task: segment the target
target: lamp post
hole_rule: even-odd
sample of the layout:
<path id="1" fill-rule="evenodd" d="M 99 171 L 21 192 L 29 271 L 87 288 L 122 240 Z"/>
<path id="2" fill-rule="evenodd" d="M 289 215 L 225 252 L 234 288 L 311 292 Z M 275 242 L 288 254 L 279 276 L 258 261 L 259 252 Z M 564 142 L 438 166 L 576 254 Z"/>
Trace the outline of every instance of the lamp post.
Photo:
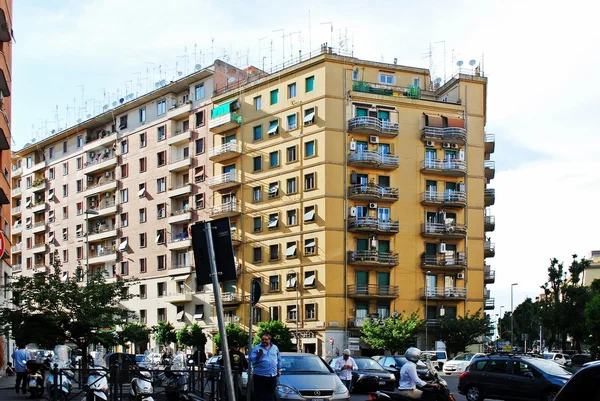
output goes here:
<path id="1" fill-rule="evenodd" d="M 100 213 L 94 210 L 87 209 L 83 212 L 85 213 L 86 233 L 85 237 L 86 237 L 85 243 L 86 251 L 86 284 L 89 284 L 89 225 L 88 216 L 91 215 L 97 215 Z"/>
<path id="2" fill-rule="evenodd" d="M 514 283 L 512 284 L 511 285 L 511 347 L 513 346 L 514 340 L 514 318 L 513 299 L 513 290 L 514 286 L 518 285 L 518 283 Z"/>
<path id="3" fill-rule="evenodd" d="M 426 272 L 425 285 L 425 349 L 428 349 L 428 319 L 427 321 L 428 315 L 428 281 L 429 275 L 432 273 L 429 271 Z"/>
<path id="4" fill-rule="evenodd" d="M 503 318 L 502 311 L 502 309 L 506 306 L 500 306 L 500 310 L 499 317 L 497 325 L 498 325 L 497 330 L 498 328 L 498 338 L 496 346 L 497 346 L 497 352 L 498 350 L 498 343 L 501 337 L 501 319 Z"/>

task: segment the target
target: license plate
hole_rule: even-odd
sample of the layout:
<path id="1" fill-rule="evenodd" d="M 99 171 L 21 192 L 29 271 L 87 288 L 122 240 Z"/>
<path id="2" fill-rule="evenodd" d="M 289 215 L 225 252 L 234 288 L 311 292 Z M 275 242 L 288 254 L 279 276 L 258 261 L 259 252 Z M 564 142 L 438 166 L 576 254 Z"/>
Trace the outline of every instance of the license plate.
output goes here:
<path id="1" fill-rule="evenodd" d="M 323 401 L 323 399 L 312 399 L 309 401 Z"/>
<path id="2" fill-rule="evenodd" d="M 29 380 L 29 387 L 36 387 L 37 385 L 37 380 L 33 379 L 31 380 Z"/>
<path id="3" fill-rule="evenodd" d="M 381 386 L 383 386 L 387 383 L 384 381 L 379 381 L 379 385 Z"/>

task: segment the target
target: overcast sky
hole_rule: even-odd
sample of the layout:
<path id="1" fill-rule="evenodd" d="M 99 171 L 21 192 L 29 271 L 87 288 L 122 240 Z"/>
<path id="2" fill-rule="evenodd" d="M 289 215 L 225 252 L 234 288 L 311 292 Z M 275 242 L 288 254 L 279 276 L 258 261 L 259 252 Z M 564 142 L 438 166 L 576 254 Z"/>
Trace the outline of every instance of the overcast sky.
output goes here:
<path id="1" fill-rule="evenodd" d="M 536 1 L 354 1 L 238 1 L 220 2 L 192 0 L 14 0 L 14 4 L 13 103 L 12 129 L 16 149 L 54 129 L 99 112 L 102 106 L 128 93 L 143 93 L 161 78 L 171 80 L 181 71 L 189 74 L 197 63 L 207 67 L 215 57 L 240 66 L 252 64 L 268 68 L 301 51 L 315 50 L 333 37 L 334 47 L 339 47 L 340 39 L 347 38 L 347 47 L 358 58 L 402 64 L 430 68 L 429 48 L 432 43 L 434 76 L 450 76 L 457 60 L 484 62 L 484 70 L 489 79 L 487 132 L 496 134 L 496 177 L 491 184 L 496 190 L 496 206 L 491 207 L 498 228 L 490 235 L 496 246 L 496 257 L 487 260 L 496 271 L 496 284 L 490 286 L 497 313 L 501 304 L 510 309 L 510 284 L 516 282 L 514 304 L 539 294 L 551 256 L 569 262 L 573 253 L 585 256 L 600 245 L 597 236 L 600 214 L 590 212 L 599 198 L 600 186 L 597 130 L 600 108 L 597 68 L 599 59 L 597 22 L 587 3 L 579 0 L 559 3 Z"/>

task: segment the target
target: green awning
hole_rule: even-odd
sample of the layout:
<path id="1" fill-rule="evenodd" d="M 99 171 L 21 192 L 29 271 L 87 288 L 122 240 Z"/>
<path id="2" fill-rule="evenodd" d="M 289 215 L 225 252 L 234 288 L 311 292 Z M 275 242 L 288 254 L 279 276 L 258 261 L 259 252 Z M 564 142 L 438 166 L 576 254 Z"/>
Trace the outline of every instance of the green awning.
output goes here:
<path id="1" fill-rule="evenodd" d="M 231 112 L 231 104 L 236 102 L 238 100 L 236 99 L 229 101 L 218 106 L 214 108 L 211 112 L 211 118 L 214 118 L 227 114 Z"/>

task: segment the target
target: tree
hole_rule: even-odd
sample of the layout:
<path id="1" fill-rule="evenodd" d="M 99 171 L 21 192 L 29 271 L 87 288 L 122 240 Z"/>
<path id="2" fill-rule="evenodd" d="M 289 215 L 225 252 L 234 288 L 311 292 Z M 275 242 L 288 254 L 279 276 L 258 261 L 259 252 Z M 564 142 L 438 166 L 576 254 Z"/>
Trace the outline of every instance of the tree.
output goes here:
<path id="1" fill-rule="evenodd" d="M 141 351 L 145 349 L 149 341 L 149 337 L 151 330 L 146 325 L 139 323 L 135 322 L 125 324 L 119 334 L 120 338 L 120 343 L 124 344 L 128 342 L 132 343 L 134 348 L 132 353 L 136 353 L 136 351 Z"/>
<path id="2" fill-rule="evenodd" d="M 422 326 L 422 322 L 417 313 L 415 312 L 408 316 L 395 313 L 391 316 L 382 320 L 369 318 L 364 321 L 362 328 L 362 334 L 361 339 L 375 349 L 380 349 L 389 350 L 393 355 L 397 352 L 405 350 L 416 343 L 416 339 Z"/>
<path id="3" fill-rule="evenodd" d="M 445 342 L 448 353 L 452 355 L 465 350 L 468 345 L 476 344 L 481 336 L 485 335 L 490 331 L 492 327 L 489 320 L 489 316 L 484 314 L 479 310 L 473 314 L 465 313 L 465 316 L 453 317 L 445 316 L 437 320 L 439 324 L 434 331 L 440 339 Z"/>
<path id="4" fill-rule="evenodd" d="M 253 346 L 261 342 L 261 338 L 264 333 L 269 333 L 272 337 L 272 342 L 277 345 L 280 351 L 283 352 L 296 351 L 296 346 L 292 342 L 292 334 L 289 328 L 283 324 L 283 322 L 276 320 L 277 321 L 259 322 L 257 333 L 253 341 Z"/>
<path id="5" fill-rule="evenodd" d="M 199 325 L 195 323 L 191 326 L 186 324 L 181 330 L 177 332 L 177 341 L 180 346 L 201 349 L 205 347 L 206 341 L 206 337 Z"/>
<path id="6" fill-rule="evenodd" d="M 591 334 L 592 340 L 592 350 L 594 354 L 593 358 L 596 359 L 598 358 L 598 352 L 600 348 L 600 293 L 597 293 L 587 304 L 584 311 L 586 319 L 586 324 L 588 329 Z"/>
<path id="7" fill-rule="evenodd" d="M 248 333 L 242 330 L 239 326 L 232 323 L 228 323 L 225 328 L 226 329 L 226 333 L 228 344 L 230 344 L 234 341 L 239 343 L 241 347 L 247 344 L 248 338 Z M 213 342 L 218 350 L 221 350 L 221 333 L 217 333 L 213 338 Z"/>
<path id="8" fill-rule="evenodd" d="M 160 321 L 153 329 L 155 336 L 156 343 L 162 345 L 166 348 L 168 345 L 177 341 L 177 336 L 173 326 L 170 322 L 166 321 Z"/>

